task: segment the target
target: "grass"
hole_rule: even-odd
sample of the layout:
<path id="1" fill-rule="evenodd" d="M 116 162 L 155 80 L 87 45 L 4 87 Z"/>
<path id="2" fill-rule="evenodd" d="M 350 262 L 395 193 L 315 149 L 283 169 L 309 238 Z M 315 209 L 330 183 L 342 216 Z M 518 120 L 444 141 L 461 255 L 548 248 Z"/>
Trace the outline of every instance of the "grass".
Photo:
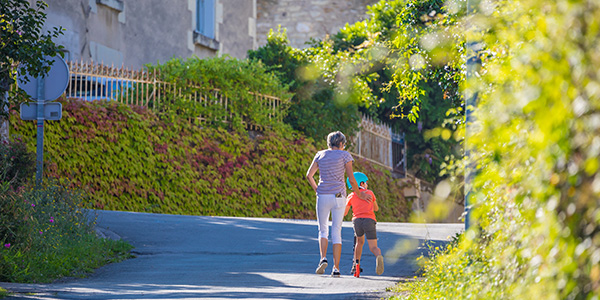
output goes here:
<path id="1" fill-rule="evenodd" d="M 449 244 L 442 246 L 426 243 L 428 250 L 427 255 L 423 255 L 416 259 L 420 267 L 416 275 L 412 278 L 406 278 L 399 281 L 397 285 L 387 289 L 394 294 L 389 300 L 402 300 L 449 299 L 454 299 L 447 291 L 447 285 L 451 285 L 459 279 L 464 279 L 465 275 L 463 271 L 468 265 L 472 263 L 466 256 L 458 254 L 459 245 L 464 233 L 462 232 L 449 237 Z"/>
<path id="2" fill-rule="evenodd" d="M 63 277 L 83 277 L 95 269 L 108 263 L 120 261 L 129 258 L 132 246 L 122 240 L 116 241 L 98 237 L 94 231 L 95 221 L 89 210 L 81 206 L 85 197 L 79 192 L 56 183 L 51 183 L 39 188 L 29 188 L 10 192 L 6 191 L 0 195 L 0 281 L 23 283 L 47 283 Z"/>

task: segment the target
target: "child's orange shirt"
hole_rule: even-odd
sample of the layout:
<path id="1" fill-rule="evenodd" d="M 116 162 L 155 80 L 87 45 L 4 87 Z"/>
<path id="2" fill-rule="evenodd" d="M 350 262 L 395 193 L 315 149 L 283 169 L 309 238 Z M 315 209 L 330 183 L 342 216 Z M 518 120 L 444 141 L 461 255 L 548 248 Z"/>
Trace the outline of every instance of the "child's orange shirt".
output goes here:
<path id="1" fill-rule="evenodd" d="M 359 218 L 370 218 L 376 221 L 375 212 L 374 214 L 373 208 L 376 198 L 372 191 L 366 189 L 362 190 L 373 197 L 371 202 L 363 200 L 353 193 L 347 196 L 348 201 L 347 202 L 347 206 L 351 206 L 353 214 L 352 220 Z"/>

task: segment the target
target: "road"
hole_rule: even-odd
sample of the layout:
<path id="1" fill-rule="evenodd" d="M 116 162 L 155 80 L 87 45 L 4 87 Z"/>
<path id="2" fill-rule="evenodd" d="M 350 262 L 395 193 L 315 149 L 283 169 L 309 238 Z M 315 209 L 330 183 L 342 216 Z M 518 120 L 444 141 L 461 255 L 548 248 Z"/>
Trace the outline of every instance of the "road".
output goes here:
<path id="1" fill-rule="evenodd" d="M 402 280 L 413 277 L 417 268 L 415 260 L 424 251 L 424 247 L 417 247 L 427 240 L 441 243 L 465 228 L 462 224 L 437 224 L 377 223 L 378 243 L 385 256 L 385 272 L 380 276 L 375 275 L 375 258 L 365 245 L 361 265 L 364 270 L 359 279 L 349 275 L 352 259 L 352 242 L 353 232 L 351 222 L 344 222 L 342 232 L 343 240 L 341 268 L 342 278 L 331 278 L 331 265 L 322 276 L 314 273 L 319 259 L 316 221 L 278 219 L 167 215 L 109 211 L 98 211 L 98 228 L 109 235 L 114 233 L 134 246 L 135 258 L 102 267 L 86 278 L 68 278 L 52 284 L 18 284 L 0 283 L 3 288 L 18 293 L 9 299 L 304 299 L 377 299 L 391 295 L 384 290 Z M 331 246 L 328 258 L 332 264 Z"/>

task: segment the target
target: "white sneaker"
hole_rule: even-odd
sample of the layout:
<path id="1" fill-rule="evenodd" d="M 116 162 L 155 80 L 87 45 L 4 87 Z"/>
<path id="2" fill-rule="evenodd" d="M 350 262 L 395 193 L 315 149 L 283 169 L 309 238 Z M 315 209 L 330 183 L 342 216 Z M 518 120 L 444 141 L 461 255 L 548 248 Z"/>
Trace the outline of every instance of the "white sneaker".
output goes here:
<path id="1" fill-rule="evenodd" d="M 384 271 L 384 259 L 382 255 L 380 255 L 376 257 L 376 273 L 377 275 L 381 275 Z"/>
<path id="2" fill-rule="evenodd" d="M 341 275 L 340 271 L 334 267 L 332 271 L 332 275 L 330 276 L 335 277 L 340 277 Z"/>
<path id="3" fill-rule="evenodd" d="M 319 264 L 316 270 L 316 274 L 323 274 L 325 270 L 328 265 L 327 259 L 325 258 L 323 258 L 319 263 Z"/>

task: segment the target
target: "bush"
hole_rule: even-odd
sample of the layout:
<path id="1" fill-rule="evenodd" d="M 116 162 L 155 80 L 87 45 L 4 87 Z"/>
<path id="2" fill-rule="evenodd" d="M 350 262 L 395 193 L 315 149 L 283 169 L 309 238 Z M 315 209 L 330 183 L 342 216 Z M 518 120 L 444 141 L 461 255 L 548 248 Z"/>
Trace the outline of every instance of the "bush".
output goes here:
<path id="1" fill-rule="evenodd" d="M 473 67 L 478 72 L 465 85 L 469 96 L 476 93 L 477 101 L 468 141 L 470 171 L 474 174 L 468 199 L 471 206 L 471 225 L 457 247 L 435 258 L 426 269 L 425 278 L 411 289 L 409 299 L 600 299 L 600 140 L 600 84 L 597 46 L 600 42 L 600 4 L 596 1 L 551 1 L 514 1 L 481 2 L 480 8 L 465 21 L 472 29 L 466 34 L 483 49 L 467 55 L 482 63 Z"/>
<path id="2" fill-rule="evenodd" d="M 17 193 L 11 192 L 0 195 L 0 281 L 17 282 L 49 282 L 64 276 L 82 276 L 105 263 L 126 258 L 131 247 L 123 241 L 114 241 L 98 238 L 95 233 L 93 218 L 90 211 L 81 206 L 84 198 L 79 192 L 53 183 L 49 183 L 40 188 L 29 188 Z"/>
<path id="3" fill-rule="evenodd" d="M 29 152 L 26 145 L 21 138 L 16 138 L 11 141 L 6 141 L 0 142 L 0 192 L 5 193 L 9 191 L 9 189 L 15 190 L 24 185 L 27 181 L 31 179 L 36 169 L 36 156 L 31 152 Z"/>
<path id="4" fill-rule="evenodd" d="M 330 48 L 322 47 L 305 50 L 298 50 L 290 46 L 285 29 L 279 28 L 277 32 L 271 30 L 268 36 L 266 45 L 256 50 L 248 51 L 248 58 L 253 61 L 260 61 L 284 83 L 289 86 L 290 92 L 294 95 L 290 101 L 288 113 L 284 121 L 298 131 L 311 138 L 321 145 L 328 133 L 339 130 L 350 136 L 357 132 L 360 119 L 358 111 L 358 104 L 361 100 L 348 96 L 342 97 L 336 88 L 339 84 L 333 73 L 342 63 L 343 59 L 338 57 L 331 57 Z"/>
<path id="5" fill-rule="evenodd" d="M 89 201 L 93 208 L 156 213 L 311 219 L 315 217 L 313 192 L 304 176 L 317 150 L 313 141 L 294 131 L 235 132 L 219 128 L 206 128 L 183 119 L 161 117 L 146 109 L 109 102 L 85 102 L 77 100 L 60 100 L 63 104 L 63 119 L 46 125 L 47 143 L 46 148 L 46 173 L 52 176 L 69 179 L 71 186 L 83 189 L 90 195 Z M 404 200 L 387 172 L 372 172 L 383 179 L 374 190 L 381 197 L 390 201 L 392 208 L 405 205 Z M 11 121 L 13 131 L 22 134 L 29 146 L 33 148 L 35 128 L 34 122 L 19 121 L 15 111 Z M 406 221 L 406 209 L 390 210 L 380 221 Z"/>
<path id="6" fill-rule="evenodd" d="M 225 56 L 201 59 L 194 56 L 185 60 L 174 59 L 155 66 L 148 66 L 150 70 L 156 70 L 160 75 L 162 81 L 174 83 L 181 88 L 176 91 L 164 91 L 168 94 L 164 97 L 169 100 L 158 103 L 158 110 L 175 118 L 186 118 L 195 119 L 202 115 L 214 127 L 232 128 L 242 132 L 246 124 L 272 128 L 282 126 L 282 119 L 285 117 L 291 96 L 287 87 L 261 63 L 257 61 L 240 60 Z M 257 94 L 277 97 L 280 101 L 277 109 L 273 110 L 273 104 L 270 99 L 257 100 Z M 191 96 L 202 95 L 202 103 L 189 101 Z M 218 95 L 214 94 L 215 89 L 219 91 Z"/>

